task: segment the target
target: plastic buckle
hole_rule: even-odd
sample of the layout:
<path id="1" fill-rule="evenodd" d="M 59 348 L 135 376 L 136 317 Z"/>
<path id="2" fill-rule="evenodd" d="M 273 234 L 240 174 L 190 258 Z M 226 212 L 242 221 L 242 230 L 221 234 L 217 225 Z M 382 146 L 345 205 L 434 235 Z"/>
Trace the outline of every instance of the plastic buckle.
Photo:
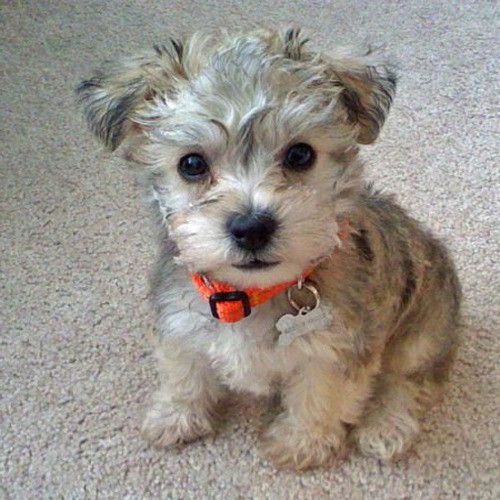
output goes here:
<path id="1" fill-rule="evenodd" d="M 212 314 L 216 319 L 220 319 L 216 307 L 218 303 L 229 302 L 241 302 L 243 307 L 244 317 L 250 316 L 251 310 L 250 301 L 248 295 L 243 291 L 233 291 L 231 292 L 218 292 L 213 294 L 209 297 L 209 301 L 210 307 Z"/>

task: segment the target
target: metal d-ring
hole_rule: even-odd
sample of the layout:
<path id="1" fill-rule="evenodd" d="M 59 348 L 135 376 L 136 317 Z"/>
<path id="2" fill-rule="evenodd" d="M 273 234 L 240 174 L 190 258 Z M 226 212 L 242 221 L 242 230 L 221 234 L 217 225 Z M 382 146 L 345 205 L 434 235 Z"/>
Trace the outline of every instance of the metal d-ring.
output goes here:
<path id="1" fill-rule="evenodd" d="M 315 305 L 312 307 L 307 307 L 308 310 L 312 310 L 318 307 L 320 303 L 321 298 L 319 292 L 312 282 L 308 281 L 299 284 L 301 286 L 295 285 L 291 287 L 287 290 L 287 297 L 290 304 L 297 312 L 305 308 L 298 305 L 295 301 L 292 296 L 292 291 L 294 288 L 301 289 L 305 289 L 312 293 L 316 301 Z"/>

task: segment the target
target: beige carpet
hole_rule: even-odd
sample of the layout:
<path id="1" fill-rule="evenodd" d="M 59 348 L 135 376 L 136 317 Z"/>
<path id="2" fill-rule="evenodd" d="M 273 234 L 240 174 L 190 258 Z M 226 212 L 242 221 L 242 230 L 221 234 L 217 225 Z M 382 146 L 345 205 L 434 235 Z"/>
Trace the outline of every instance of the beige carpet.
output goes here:
<path id="1" fill-rule="evenodd" d="M 495 37 L 495 1 L 296 1 L 274 0 L 272 8 L 259 1 L 33 0 L 4 0 L 1 17 L 1 121 L 0 235 L 1 253 L 0 498 L 337 498 L 499 498 L 499 321 L 498 143 L 493 135 L 498 129 L 498 41 Z M 364 150 L 376 183 L 398 193 L 400 201 L 448 242 L 456 259 L 466 296 L 464 342 L 445 403 L 430 414 L 414 452 L 393 466 L 354 455 L 336 468 L 298 475 L 274 470 L 258 456 L 255 444 L 259 406 L 249 402 L 235 410 L 221 436 L 196 443 L 180 451 L 153 452 L 137 435 L 143 405 L 155 384 L 155 370 L 146 337 L 152 332 L 153 317 L 146 300 L 146 273 L 155 253 L 149 215 L 140 206 L 133 180 L 120 163 L 101 151 L 86 131 L 74 104 L 72 90 L 98 61 L 160 41 L 169 34 L 216 26 L 246 26 L 262 20 L 272 25 L 295 20 L 307 28 L 319 46 L 367 41 L 384 44 L 400 61 L 402 76 L 394 109 L 378 144 Z"/>

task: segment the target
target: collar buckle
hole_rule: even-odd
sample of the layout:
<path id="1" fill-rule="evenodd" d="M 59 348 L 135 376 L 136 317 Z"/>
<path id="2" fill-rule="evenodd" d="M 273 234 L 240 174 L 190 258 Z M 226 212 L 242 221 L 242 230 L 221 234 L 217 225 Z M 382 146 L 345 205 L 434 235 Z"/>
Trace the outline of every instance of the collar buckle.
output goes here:
<path id="1" fill-rule="evenodd" d="M 249 296 L 244 291 L 240 291 L 236 291 L 224 292 L 217 292 L 209 296 L 209 303 L 212 315 L 217 319 L 221 319 L 218 312 L 217 308 L 217 304 L 221 303 L 230 302 L 241 302 L 243 309 L 243 317 L 249 316 L 251 312 L 251 308 Z"/>

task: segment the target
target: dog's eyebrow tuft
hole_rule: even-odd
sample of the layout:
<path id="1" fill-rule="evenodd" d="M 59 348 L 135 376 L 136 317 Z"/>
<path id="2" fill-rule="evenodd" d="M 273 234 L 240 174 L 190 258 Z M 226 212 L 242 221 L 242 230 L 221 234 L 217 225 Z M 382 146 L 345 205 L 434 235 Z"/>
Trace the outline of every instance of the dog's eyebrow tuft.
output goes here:
<path id="1" fill-rule="evenodd" d="M 265 105 L 263 106 L 257 107 L 252 110 L 242 117 L 236 139 L 237 142 L 243 150 L 242 155 L 242 159 L 245 164 L 249 162 L 254 146 L 254 141 L 253 132 L 255 124 L 263 119 L 266 114 L 273 108 L 269 105 Z"/>
<path id="2" fill-rule="evenodd" d="M 209 120 L 209 121 L 216 126 L 223 132 L 226 137 L 226 140 L 229 140 L 230 134 L 228 129 L 224 123 L 217 119 L 213 118 Z"/>
<path id="3" fill-rule="evenodd" d="M 256 123 L 260 121 L 272 110 L 272 106 L 267 104 L 259 107 L 256 107 L 242 117 L 240 121 L 238 135 L 238 140 L 240 141 L 247 137 Z"/>

